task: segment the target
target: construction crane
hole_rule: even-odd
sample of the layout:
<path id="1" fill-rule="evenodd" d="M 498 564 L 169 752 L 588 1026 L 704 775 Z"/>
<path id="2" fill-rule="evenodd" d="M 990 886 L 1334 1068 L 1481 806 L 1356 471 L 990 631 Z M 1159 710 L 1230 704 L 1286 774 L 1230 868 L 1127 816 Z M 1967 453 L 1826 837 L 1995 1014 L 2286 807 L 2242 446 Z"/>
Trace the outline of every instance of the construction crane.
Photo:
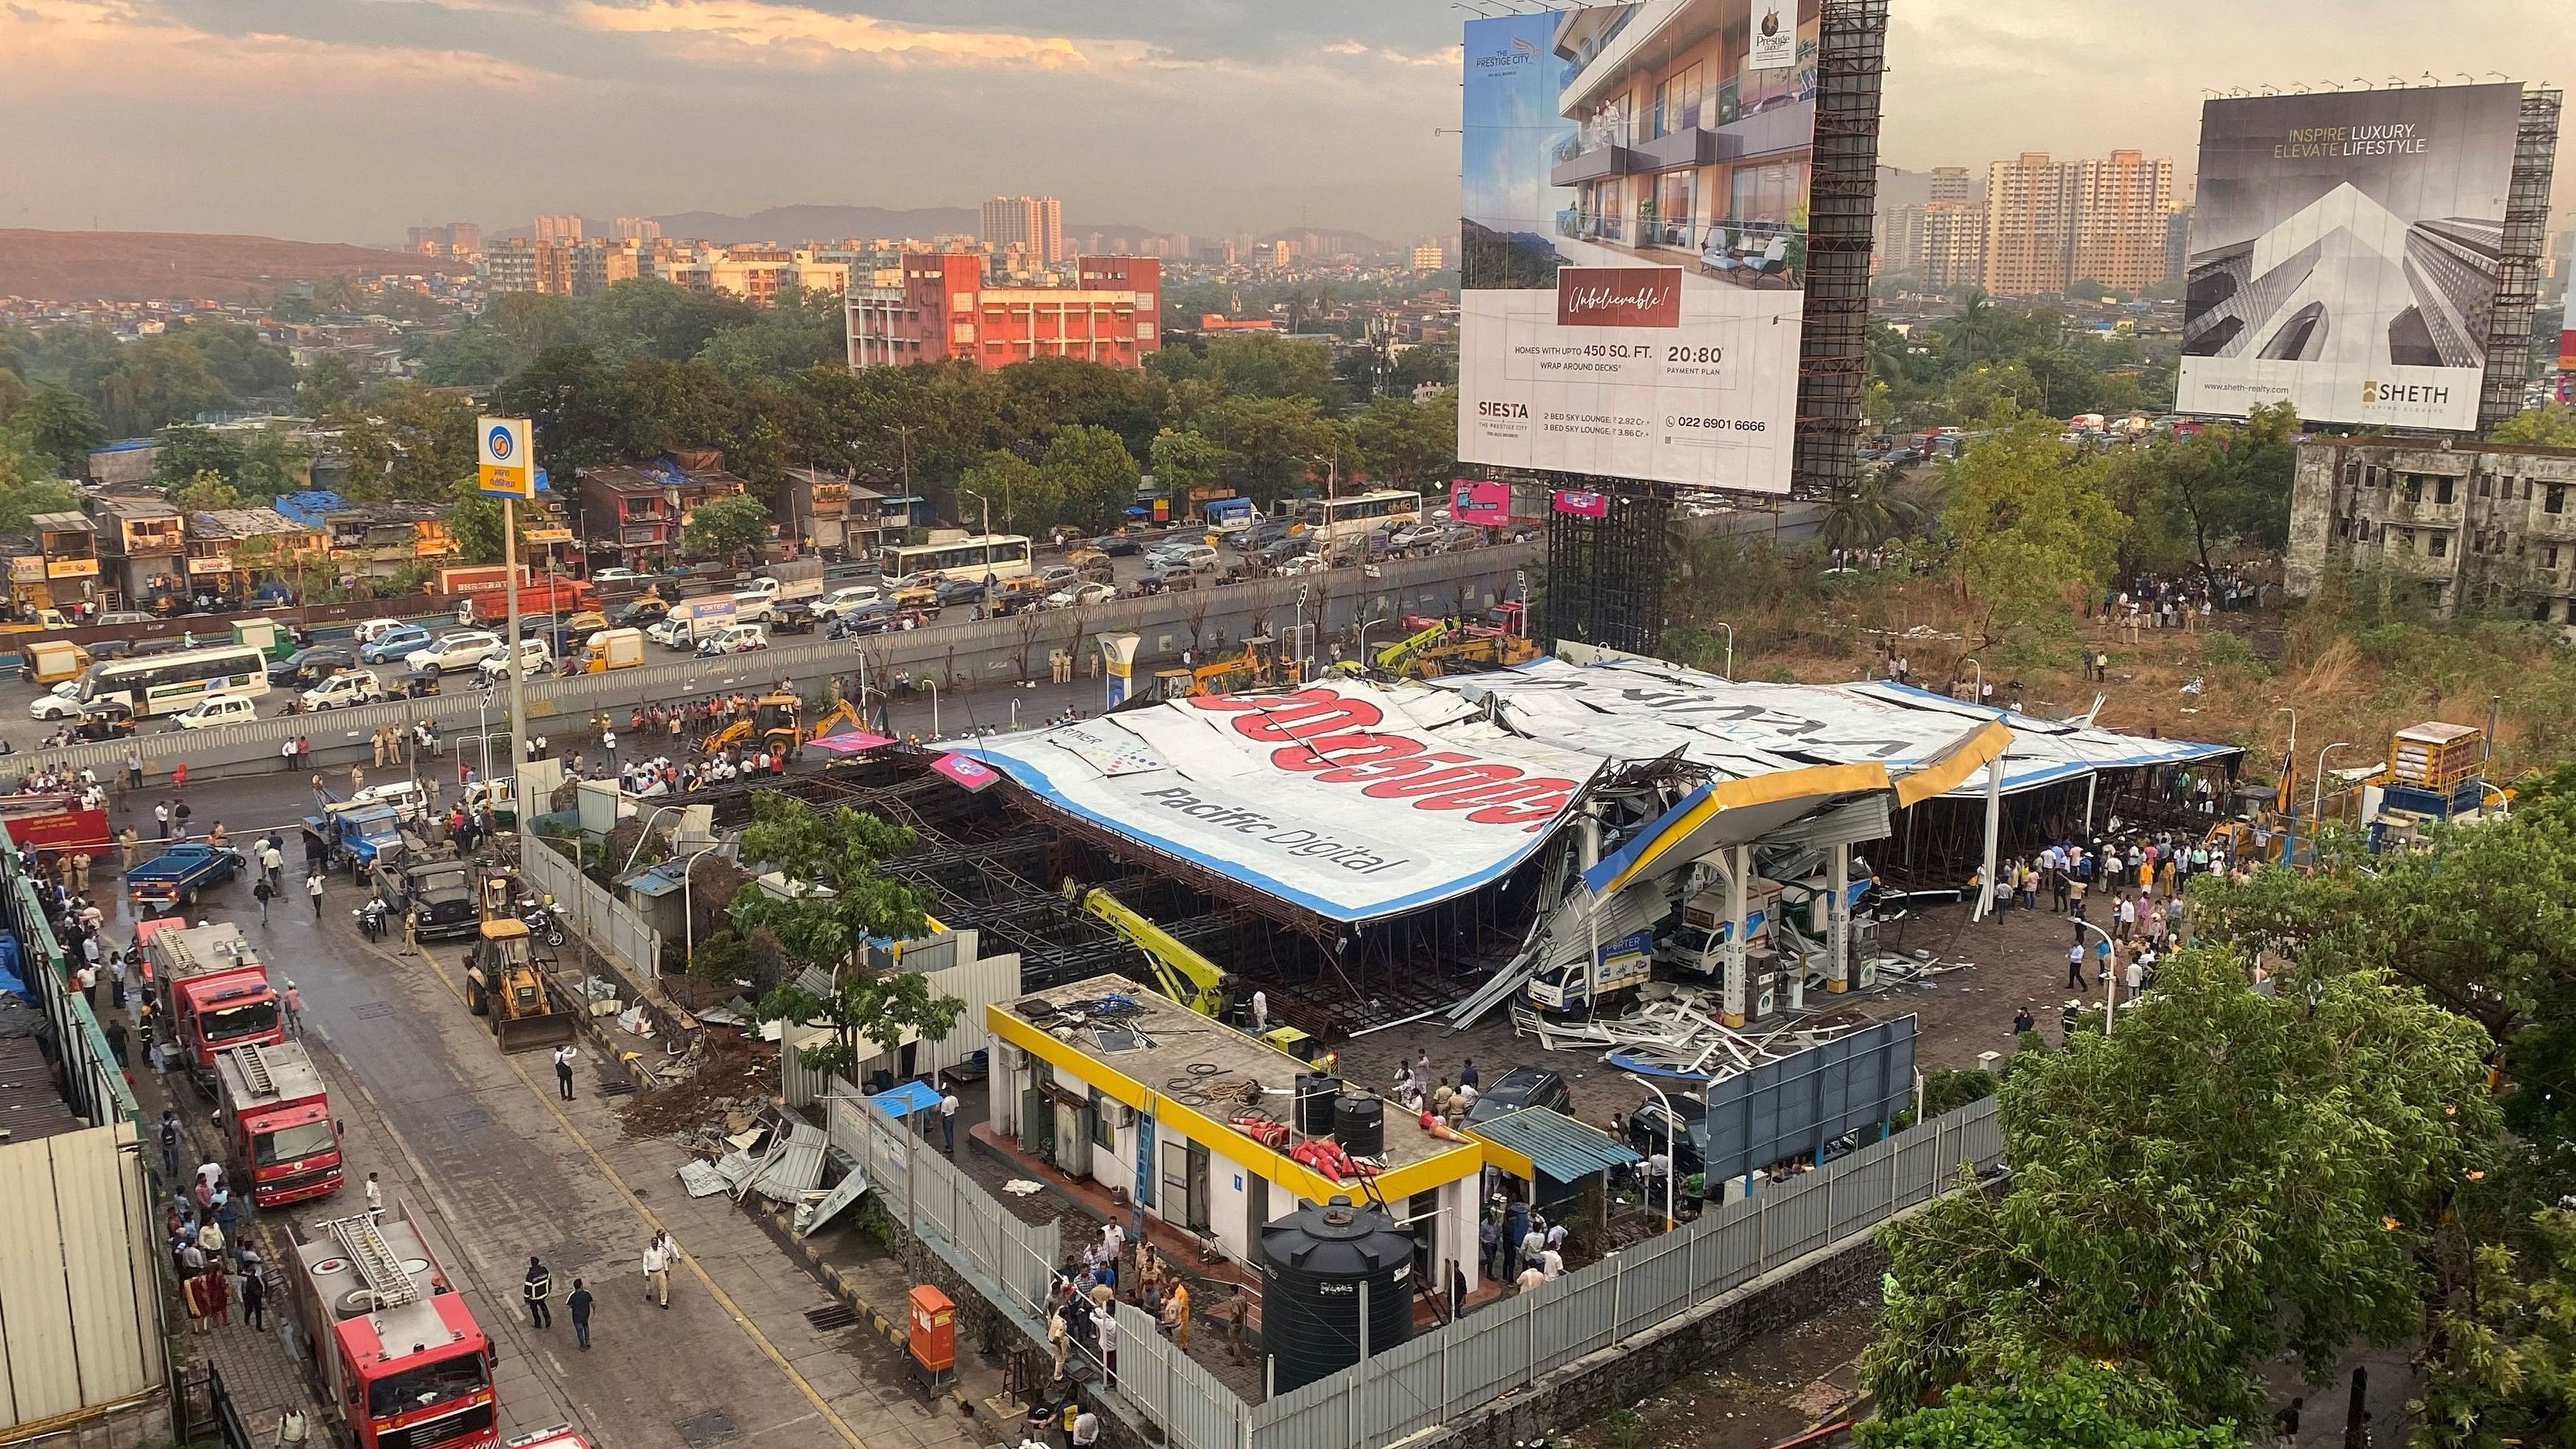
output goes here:
<path id="1" fill-rule="evenodd" d="M 1153 971 L 1160 991 L 1184 1007 L 1215 1020 L 1228 1020 L 1239 983 L 1197 952 L 1101 888 L 1085 889 L 1068 877 L 1061 886 L 1065 900 L 1103 921 L 1141 951 Z M 1312 1039 L 1298 1028 L 1282 1026 L 1262 1034 L 1260 1040 L 1300 1060 L 1311 1060 Z"/>
<path id="2" fill-rule="evenodd" d="M 1276 668 L 1270 652 L 1274 641 L 1265 634 L 1246 639 L 1241 653 L 1194 668 L 1158 670 L 1149 698 L 1159 702 L 1234 692 L 1271 685 Z"/>
<path id="3" fill-rule="evenodd" d="M 1498 629 L 1464 626 L 1454 620 L 1439 620 L 1380 650 L 1374 663 L 1382 673 L 1425 678 L 1441 676 L 1449 666 L 1462 664 L 1492 666 L 1517 665 L 1537 656 L 1534 642 Z"/>

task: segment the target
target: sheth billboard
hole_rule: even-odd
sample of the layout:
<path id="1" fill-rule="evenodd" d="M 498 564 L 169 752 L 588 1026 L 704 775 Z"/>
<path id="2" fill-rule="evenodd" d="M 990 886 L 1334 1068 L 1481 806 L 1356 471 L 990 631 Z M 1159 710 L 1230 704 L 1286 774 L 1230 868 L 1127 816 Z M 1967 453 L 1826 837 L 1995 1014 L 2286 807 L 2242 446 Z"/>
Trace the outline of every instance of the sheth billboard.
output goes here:
<path id="1" fill-rule="evenodd" d="M 2256 405 L 2289 401 L 2306 421 L 2467 431 L 2476 427 L 2514 159 L 2521 87 L 2509 84 L 2217 99 L 2205 103 L 2177 407 L 2186 412 L 2240 416 Z"/>
<path id="2" fill-rule="evenodd" d="M 1464 29 L 1460 458 L 1469 462 L 1776 493 L 1789 490 L 1803 314 L 1819 29 L 1817 0 L 1658 0 L 1470 20 Z"/>

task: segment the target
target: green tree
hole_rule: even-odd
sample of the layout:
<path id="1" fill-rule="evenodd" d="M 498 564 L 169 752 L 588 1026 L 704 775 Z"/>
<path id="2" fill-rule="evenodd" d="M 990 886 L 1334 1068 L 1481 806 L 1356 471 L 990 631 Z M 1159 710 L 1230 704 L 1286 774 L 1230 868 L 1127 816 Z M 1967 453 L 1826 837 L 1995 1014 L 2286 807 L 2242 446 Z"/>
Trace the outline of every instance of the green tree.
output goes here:
<path id="1" fill-rule="evenodd" d="M 2487 440 L 2492 443 L 2521 446 L 2576 447 L 2576 410 L 2557 403 L 2548 403 L 2518 413 L 2500 423 L 2489 432 Z"/>
<path id="2" fill-rule="evenodd" d="M 171 493 L 170 502 L 184 513 L 192 513 L 241 507 L 243 501 L 242 496 L 224 475 L 211 468 L 199 472 L 187 483 Z"/>
<path id="3" fill-rule="evenodd" d="M 1158 417 L 1146 376 L 1076 358 L 1040 356 L 1003 369 L 997 374 L 1006 395 L 1006 425 L 1021 437 L 1040 445 L 1050 441 L 1058 428 L 1080 425 L 1106 429 L 1117 435 L 1132 456 L 1147 452 L 1157 431 Z"/>
<path id="4" fill-rule="evenodd" d="M 108 434 L 96 408 L 85 398 L 57 384 L 38 383 L 10 420 L 9 429 L 54 477 L 77 478 L 85 474 L 87 452 L 104 442 Z"/>
<path id="5" fill-rule="evenodd" d="M 1219 487 L 1239 461 L 1232 453 L 1197 431 L 1177 431 L 1166 428 L 1157 433 L 1149 446 L 1148 465 L 1158 485 L 1176 499 L 1187 499 L 1195 489 Z"/>
<path id="6" fill-rule="evenodd" d="M 763 379 L 780 379 L 812 366 L 847 363 L 845 308 L 840 296 L 819 290 L 782 293 L 770 306 L 756 310 L 748 322 L 714 332 L 696 355 L 738 387 Z"/>
<path id="7" fill-rule="evenodd" d="M 318 417 L 353 398 L 359 390 L 359 379 L 346 360 L 337 353 L 322 353 L 307 366 L 296 387 L 299 405 L 309 414 Z"/>
<path id="8" fill-rule="evenodd" d="M 959 508 L 965 520 L 980 528 L 988 510 L 996 532 L 1022 534 L 1053 520 L 1060 511 L 1062 500 L 1055 480 L 1042 475 L 1039 467 L 1007 449 L 991 449 L 958 476 Z"/>
<path id="9" fill-rule="evenodd" d="M 1116 432 L 1103 427 L 1077 424 L 1057 430 L 1038 468 L 1043 487 L 1055 500 L 1057 516 L 1044 522 L 1071 522 L 1084 532 L 1114 528 L 1136 496 L 1141 471 Z"/>
<path id="10" fill-rule="evenodd" d="M 1392 487 L 1420 488 L 1445 478 L 1457 455 L 1457 397 L 1454 391 L 1441 391 L 1418 403 L 1406 398 L 1380 398 L 1353 419 L 1352 431 L 1362 465 L 1373 482 Z"/>
<path id="11" fill-rule="evenodd" d="M 494 392 L 491 409 L 500 416 L 526 416 L 533 421 L 538 460 L 554 476 L 572 478 L 580 468 L 628 461 L 630 403 L 622 376 L 605 365 L 596 351 L 583 345 L 546 350 L 503 382 Z"/>
<path id="12" fill-rule="evenodd" d="M 1946 1394 L 1938 1405 L 1896 1415 L 1884 1414 L 1855 1426 L 1854 1440 L 1863 1449 L 2233 1449 L 2240 1441 L 2231 1423 L 2202 1427 L 2187 1422 L 2173 1396 L 2160 1385 L 2090 1363 L 2070 1363 L 2051 1371 L 2020 1374 L 2006 1387 L 1963 1385 Z"/>
<path id="13" fill-rule="evenodd" d="M 2499 1240 L 2466 1245 L 2468 1259 L 2457 1290 L 2436 1301 L 2418 1360 L 2424 1375 L 2419 1397 L 2410 1407 L 2421 1423 L 2415 1443 L 2444 1449 L 2496 1449 L 2515 1444 L 2564 1444 L 2576 1429 L 2576 1213 L 2554 1205 L 2529 1214 L 2521 1251 Z"/>
<path id="14" fill-rule="evenodd" d="M 754 817 L 742 834 L 741 855 L 794 884 L 795 895 L 778 895 L 757 886 L 738 892 L 729 914 L 745 937 L 764 931 L 793 963 L 825 972 L 832 984 L 826 993 L 810 992 L 791 981 L 770 991 L 757 1006 L 761 1019 L 816 1023 L 830 1027 L 832 1040 L 802 1053 L 808 1068 L 849 1074 L 859 1061 L 893 1047 L 907 1028 L 932 1041 L 943 1038 L 963 1012 L 963 1002 L 934 994 L 918 972 L 870 970 L 865 953 L 869 939 L 913 940 L 928 928 L 921 897 L 914 888 L 885 876 L 884 861 L 913 843 L 911 831 L 842 806 L 820 811 L 777 792 L 760 790 L 753 796 Z"/>
<path id="15" fill-rule="evenodd" d="M 1196 427 L 1237 459 L 1230 480 L 1242 493 L 1263 504 L 1309 486 L 1321 466 L 1317 459 L 1336 455 L 1343 444 L 1337 424 L 1322 414 L 1314 400 L 1304 397 L 1222 396 L 1201 411 Z"/>
<path id="16" fill-rule="evenodd" d="M 764 502 L 748 494 L 735 494 L 708 500 L 698 505 L 683 529 L 683 551 L 691 557 L 737 560 L 746 553 L 756 552 L 768 538 L 768 510 Z"/>
<path id="17" fill-rule="evenodd" d="M 408 380 L 394 380 L 375 386 L 331 415 L 340 432 L 335 448 L 348 462 L 348 491 L 355 497 L 440 501 L 448 498 L 458 480 L 476 474 L 474 428 L 477 410 L 473 401 L 452 391 Z M 547 461 L 540 434 L 540 462 L 569 479 L 569 468 Z"/>
<path id="18" fill-rule="evenodd" d="M 2249 1422 L 2260 1407 L 2259 1367 L 2286 1348 L 2321 1380 L 2355 1338 L 2394 1344 L 2418 1331 L 2425 1276 L 2419 1260 L 2454 1188 L 2484 1168 L 2500 1120 L 2484 1086 L 2483 1039 L 2476 1026 L 2375 972 L 2320 979 L 2313 1007 L 2300 992 L 2254 993 L 2236 956 L 2194 947 L 2160 966 L 2158 989 L 2123 1014 L 2114 1034 L 2082 1033 L 2067 1049 L 2017 1058 L 1999 1093 L 2012 1183 L 2003 1193 L 1955 1192 L 1880 1235 L 1891 1256 L 1879 1338 L 1863 1356 L 1863 1382 L 1883 1406 L 1916 1406 L 1960 1385 L 2007 1389 L 2022 1375 L 2089 1361 L 2168 1390 L 2190 1423 Z"/>
<path id="19" fill-rule="evenodd" d="M 1925 520 L 1922 508 L 1898 493 L 1887 470 L 1871 469 L 1859 474 L 1849 486 L 1833 490 L 1824 498 L 1819 540 L 1829 548 L 1870 549 L 1919 529 Z"/>
<path id="20" fill-rule="evenodd" d="M 1955 563 L 1961 584 L 1977 610 L 1981 647 L 2018 631 L 2067 627 L 2069 587 L 2090 592 L 2108 577 L 2129 523 L 2105 493 L 2103 464 L 2071 456 L 2053 420 L 2041 416 L 2000 414 L 1989 420 L 1992 430 L 1944 470 L 1949 499 L 1942 523 L 1957 540 Z"/>
<path id="21" fill-rule="evenodd" d="M 200 351 L 169 335 L 139 341 L 101 368 L 83 389 L 92 395 L 112 436 L 140 436 L 167 424 L 224 408 L 235 396 Z"/>
<path id="22" fill-rule="evenodd" d="M 153 483 L 163 491 L 174 493 L 209 475 L 229 485 L 243 469 L 246 455 L 237 435 L 190 424 L 167 429 L 159 437 L 153 460 Z"/>

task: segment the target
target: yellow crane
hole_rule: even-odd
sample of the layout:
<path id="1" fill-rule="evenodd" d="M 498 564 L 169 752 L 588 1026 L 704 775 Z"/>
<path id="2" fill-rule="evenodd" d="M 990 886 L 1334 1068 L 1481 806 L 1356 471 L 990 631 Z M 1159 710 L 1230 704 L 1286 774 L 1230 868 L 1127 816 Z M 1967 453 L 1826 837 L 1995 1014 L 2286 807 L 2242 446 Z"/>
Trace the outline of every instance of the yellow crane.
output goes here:
<path id="1" fill-rule="evenodd" d="M 1083 889 L 1077 882 L 1067 877 L 1060 888 L 1066 900 L 1109 925 L 1145 955 L 1161 991 L 1176 1002 L 1210 1019 L 1226 1020 L 1237 982 L 1218 967 L 1146 917 L 1123 904 L 1103 888 Z M 1311 1060 L 1312 1042 L 1307 1032 L 1281 1025 L 1262 1035 L 1261 1040 L 1300 1060 Z"/>

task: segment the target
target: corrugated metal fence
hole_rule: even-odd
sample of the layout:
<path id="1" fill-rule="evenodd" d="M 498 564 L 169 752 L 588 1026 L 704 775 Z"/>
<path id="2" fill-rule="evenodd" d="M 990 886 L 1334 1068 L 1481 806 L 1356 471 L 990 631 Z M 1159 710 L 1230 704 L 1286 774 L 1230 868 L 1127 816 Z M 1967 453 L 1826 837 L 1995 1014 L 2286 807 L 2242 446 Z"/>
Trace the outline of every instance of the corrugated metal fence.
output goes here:
<path id="1" fill-rule="evenodd" d="M 1471 1314 L 1459 1323 L 1276 1398 L 1251 1410 L 1256 1449 L 1358 1449 L 1387 1444 L 1481 1407 L 1571 1362 L 1610 1347 L 1818 1249 L 1868 1231 L 1892 1215 L 1946 1190 L 1962 1163 L 1989 1168 L 2001 1159 L 1997 1102 L 1989 1098 L 1862 1149 L 1776 1189 L 1707 1213 L 1698 1222 Z M 1196 1449 L 1222 1449 L 1223 1441 L 1196 1441 Z"/>
<path id="2" fill-rule="evenodd" d="M 927 1078 L 992 1045 L 984 1007 L 1018 997 L 1021 959 L 1015 951 L 992 957 L 979 957 L 980 932 L 970 929 L 935 935 L 908 944 L 900 962 L 901 969 L 924 972 L 934 995 L 959 999 L 965 1006 L 955 1027 L 943 1039 L 921 1042 L 916 1052 L 915 1074 Z M 805 1067 L 794 1042 L 781 1048 L 782 1100 L 790 1107 L 804 1109 L 835 1088 L 840 1079 Z M 858 1063 L 858 1076 L 867 1077 L 872 1066 L 889 1065 L 895 1059 L 890 1052 Z M 820 1033 L 802 1040 L 809 1043 L 826 1039 Z"/>
<path id="3" fill-rule="evenodd" d="M 1696 1223 L 1472 1314 L 1456 1324 L 1254 1407 L 1155 1333 L 1150 1317 L 1120 1305 L 1118 1391 L 1165 1430 L 1179 1449 L 1361 1449 L 1395 1442 L 1526 1387 L 1548 1372 L 1637 1335 L 1818 1249 L 1864 1234 L 1893 1215 L 1949 1189 L 1962 1163 L 1983 1170 L 2000 1162 L 2002 1146 L 1995 1101 L 1989 1098 L 1862 1149 L 1778 1188 L 1707 1213 Z M 1055 1228 L 1025 1226 L 910 1129 L 836 1076 L 822 1098 L 830 1143 L 862 1166 L 882 1205 L 1036 1337 L 1058 1249 Z"/>
<path id="4" fill-rule="evenodd" d="M 544 892 L 553 897 L 566 922 L 594 948 L 617 961 L 640 980 L 651 981 L 659 969 L 663 939 L 643 918 L 581 872 L 575 864 L 549 846 L 532 840 L 522 854 L 522 867 Z"/>

